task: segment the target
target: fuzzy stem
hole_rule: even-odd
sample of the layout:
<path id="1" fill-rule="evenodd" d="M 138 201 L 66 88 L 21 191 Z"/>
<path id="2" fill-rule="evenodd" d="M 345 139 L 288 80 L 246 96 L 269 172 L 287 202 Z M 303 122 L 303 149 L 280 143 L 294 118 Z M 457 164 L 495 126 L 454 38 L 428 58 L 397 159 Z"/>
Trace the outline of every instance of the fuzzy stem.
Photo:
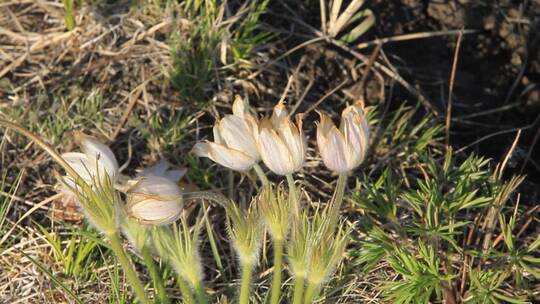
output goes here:
<path id="1" fill-rule="evenodd" d="M 283 258 L 283 239 L 274 239 L 274 267 L 272 283 L 271 292 L 271 299 L 270 304 L 278 304 L 279 302 L 281 287 L 282 268 Z"/>
<path id="2" fill-rule="evenodd" d="M 314 284 L 316 283 L 309 282 L 308 285 L 305 295 L 304 304 L 309 304 L 313 303 L 314 300 L 318 294 L 319 290 L 319 284 Z"/>
<path id="3" fill-rule="evenodd" d="M 270 185 L 270 183 L 267 177 L 262 169 L 258 163 L 256 163 L 253 167 L 260 180 L 265 187 Z"/>
<path id="4" fill-rule="evenodd" d="M 302 298 L 303 294 L 305 277 L 303 276 L 295 276 L 294 281 L 294 289 L 293 304 L 302 304 Z"/>
<path id="5" fill-rule="evenodd" d="M 144 304 L 148 304 L 150 303 L 147 297 L 143 286 L 141 282 L 138 278 L 133 266 L 125 252 L 121 244 L 121 241 L 117 233 L 112 233 L 107 235 L 111 245 L 111 248 L 115 254 L 126 275 L 126 276 L 132 287 L 140 302 Z"/>
<path id="6" fill-rule="evenodd" d="M 347 180 L 347 174 L 342 172 L 339 176 L 331 204 L 330 209 L 330 219 L 331 227 L 333 227 L 337 224 L 339 216 L 339 212 L 344 196 L 345 189 Z"/>
<path id="7" fill-rule="evenodd" d="M 229 199 L 222 194 L 220 193 L 208 191 L 198 191 L 196 192 L 192 192 L 184 193 L 184 200 L 205 200 L 212 201 L 225 208 L 228 209 L 231 202 L 230 199 Z"/>
<path id="8" fill-rule="evenodd" d="M 242 267 L 241 289 L 240 291 L 239 304 L 248 304 L 249 302 L 249 294 L 251 283 L 252 272 L 253 268 L 253 264 L 251 263 L 245 263 Z"/>
<path id="9" fill-rule="evenodd" d="M 148 269 L 151 277 L 154 284 L 155 292 L 159 298 L 161 304 L 169 304 L 170 301 L 166 293 L 164 284 L 161 276 L 158 270 L 158 268 L 152 256 L 148 247 L 144 246 L 141 251 L 143 256 L 144 262 Z"/>
<path id="10" fill-rule="evenodd" d="M 203 286 L 201 282 L 195 282 L 193 288 L 194 286 L 197 303 L 198 304 L 207 304 L 208 302 L 208 300 Z"/>
<path id="11" fill-rule="evenodd" d="M 196 304 L 195 300 L 187 283 L 179 274 L 177 277 L 177 284 L 181 291 L 182 299 L 183 299 L 183 303 L 188 304 Z"/>
<path id="12" fill-rule="evenodd" d="M 290 202 L 292 203 L 295 216 L 298 217 L 300 212 L 298 204 L 299 199 L 294 179 L 291 173 L 286 175 L 289 189 L 289 197 L 292 201 Z"/>

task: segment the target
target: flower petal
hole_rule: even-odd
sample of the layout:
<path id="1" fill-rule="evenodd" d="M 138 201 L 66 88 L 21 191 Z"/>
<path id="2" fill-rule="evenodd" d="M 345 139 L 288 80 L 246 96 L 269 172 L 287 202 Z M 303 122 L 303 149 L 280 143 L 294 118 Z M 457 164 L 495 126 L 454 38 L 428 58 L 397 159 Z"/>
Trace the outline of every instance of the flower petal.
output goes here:
<path id="1" fill-rule="evenodd" d="M 295 171 L 299 169 L 303 164 L 305 157 L 305 149 L 304 145 L 305 141 L 301 133 L 295 125 L 288 119 L 282 119 L 280 126 L 278 130 L 279 134 L 281 138 L 285 144 L 292 158 L 293 164 Z"/>
<path id="2" fill-rule="evenodd" d="M 214 126 L 212 130 L 213 130 L 213 132 L 214 142 L 221 145 L 225 145 L 225 142 L 223 138 L 220 133 L 218 125 L 219 125 L 219 120 Z"/>
<path id="3" fill-rule="evenodd" d="M 184 168 L 180 169 L 171 169 L 172 165 L 167 161 L 162 159 L 156 164 L 150 167 L 145 168 L 145 169 L 137 175 L 140 177 L 157 176 L 164 177 L 176 183 L 184 176 L 187 171 L 188 170 Z"/>
<path id="4" fill-rule="evenodd" d="M 85 154 L 91 158 L 96 158 L 98 161 L 98 166 L 104 168 L 111 178 L 118 174 L 119 167 L 116 159 L 111 149 L 106 145 L 100 142 L 96 138 L 80 133 L 76 133 L 75 136 L 76 141 L 80 144 L 82 150 Z"/>
<path id="5" fill-rule="evenodd" d="M 192 151 L 199 157 L 207 157 L 211 159 L 215 162 L 230 169 L 238 171 L 246 171 L 252 168 L 256 161 L 255 159 L 242 152 L 232 149 L 226 147 L 218 144 L 206 141 L 207 142 L 200 142 L 195 145 Z"/>
<path id="6" fill-rule="evenodd" d="M 135 218 L 142 223 L 149 224 L 155 224 L 164 225 L 169 224 L 178 219 L 182 211 L 183 205 L 181 200 L 176 200 L 166 201 L 151 199 L 144 199 L 128 205 L 128 216 Z"/>
<path id="7" fill-rule="evenodd" d="M 87 182 L 91 182 L 91 181 L 97 172 L 96 167 L 96 160 L 93 161 L 85 154 L 77 152 L 70 152 L 64 153 L 61 156 L 76 173 L 83 179 Z"/>
<path id="8" fill-rule="evenodd" d="M 295 171 L 293 160 L 290 152 L 283 140 L 278 135 L 274 130 L 267 128 L 262 128 L 259 137 L 258 145 L 262 160 L 263 160 L 267 167 L 277 174 L 282 175 L 290 174 Z"/>
<path id="9" fill-rule="evenodd" d="M 340 127 L 345 137 L 346 143 L 347 145 L 349 162 L 352 167 L 358 166 L 363 160 L 367 151 L 369 140 L 369 127 L 360 107 L 354 105 L 348 107 L 343 111 L 341 125 Z"/>
<path id="10" fill-rule="evenodd" d="M 257 160 L 259 155 L 256 143 L 251 129 L 248 125 L 245 120 L 237 116 L 231 115 L 227 115 L 218 123 L 219 133 L 221 135 L 228 147 L 242 152 Z"/>
<path id="11" fill-rule="evenodd" d="M 248 113 L 248 107 L 247 102 L 245 102 L 243 98 L 237 95 L 235 98 L 232 108 L 233 113 L 234 115 L 239 117 L 244 118 L 244 115 Z"/>
<path id="12" fill-rule="evenodd" d="M 271 121 L 275 129 L 277 129 L 280 127 L 282 120 L 287 119 L 288 119 L 288 112 L 285 105 L 283 101 L 281 101 L 274 107 L 273 112 L 271 119 Z"/>
<path id="13" fill-rule="evenodd" d="M 130 194 L 138 194 L 142 195 L 149 196 L 159 197 L 160 200 L 175 200 L 181 198 L 182 194 L 181 190 L 175 183 L 168 179 L 164 177 L 156 176 L 148 176 L 139 179 L 136 183 L 129 191 Z"/>
<path id="14" fill-rule="evenodd" d="M 326 139 L 323 143 L 319 143 L 319 149 L 323 160 L 326 166 L 331 170 L 335 172 L 341 173 L 346 172 L 351 170 L 348 161 L 347 156 L 346 145 L 345 140 L 341 132 L 334 126 L 327 135 Z"/>
<path id="15" fill-rule="evenodd" d="M 317 143 L 320 151 L 325 144 L 326 146 L 327 138 L 330 132 L 335 126 L 334 124 L 328 115 L 322 112 L 319 112 L 320 120 L 317 124 Z"/>

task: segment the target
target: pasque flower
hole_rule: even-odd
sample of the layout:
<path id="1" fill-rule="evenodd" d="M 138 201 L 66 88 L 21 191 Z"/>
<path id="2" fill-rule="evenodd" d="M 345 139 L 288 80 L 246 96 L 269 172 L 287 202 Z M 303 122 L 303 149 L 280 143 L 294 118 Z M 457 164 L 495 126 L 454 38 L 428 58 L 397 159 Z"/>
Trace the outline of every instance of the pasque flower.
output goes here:
<path id="1" fill-rule="evenodd" d="M 302 120 L 300 115 L 296 115 L 296 124 L 292 122 L 284 105 L 281 101 L 274 108 L 273 116 L 269 119 L 264 119 L 260 125 L 260 132 L 258 138 L 258 146 L 261 157 L 267 167 L 275 173 L 281 175 L 285 175 L 290 174 L 298 170 L 304 163 L 306 151 L 306 141 L 302 129 Z"/>
<path id="2" fill-rule="evenodd" d="M 317 127 L 317 142 L 321 156 L 326 166 L 331 170 L 340 173 L 344 173 L 352 170 L 361 164 L 365 157 L 368 147 L 370 134 L 368 122 L 363 113 L 362 108 L 358 105 L 351 105 L 344 109 L 342 113 L 341 122 L 339 130 L 334 124 L 329 116 L 320 112 L 320 121 Z"/>
<path id="3" fill-rule="evenodd" d="M 164 177 L 156 176 L 146 176 L 130 182 L 132 186 L 127 193 L 127 208 L 128 216 L 137 219 L 140 223 L 147 224 L 151 224 L 164 225 L 173 222 L 178 219 L 181 214 L 183 206 L 182 194 L 180 188 L 172 181 Z"/>
<path id="4" fill-rule="evenodd" d="M 99 141 L 95 138 L 82 133 L 75 133 L 75 140 L 80 146 L 83 152 L 71 152 L 62 154 L 61 156 L 76 172 L 83 180 L 89 184 L 93 184 L 95 178 L 104 178 L 106 173 L 113 181 L 116 178 L 119 172 L 119 168 L 118 163 L 113 153 L 109 147 Z M 64 180 L 66 181 L 72 179 L 65 175 Z"/>
<path id="5" fill-rule="evenodd" d="M 259 129 L 258 122 L 256 118 L 248 112 L 247 104 L 242 99 L 238 97 L 233 104 L 233 115 L 227 115 L 220 120 L 216 122 L 213 130 L 214 136 L 214 142 L 206 141 L 197 143 L 193 148 L 193 152 L 200 157 L 207 157 L 221 165 L 237 171 L 246 171 L 252 168 L 260 158 L 256 143 Z"/>

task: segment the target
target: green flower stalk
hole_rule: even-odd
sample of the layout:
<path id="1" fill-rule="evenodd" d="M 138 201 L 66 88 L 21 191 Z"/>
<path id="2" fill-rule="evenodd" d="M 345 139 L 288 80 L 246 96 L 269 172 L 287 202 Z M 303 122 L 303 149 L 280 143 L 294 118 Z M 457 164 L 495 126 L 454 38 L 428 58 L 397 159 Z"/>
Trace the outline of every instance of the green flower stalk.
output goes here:
<path id="1" fill-rule="evenodd" d="M 343 202 L 345 190 L 347 182 L 347 173 L 341 173 L 338 178 L 334 194 L 330 203 L 330 212 L 331 226 L 335 226 L 339 219 L 339 213 L 342 202 Z"/>
<path id="2" fill-rule="evenodd" d="M 286 193 L 283 186 L 279 185 L 275 192 L 271 186 L 265 187 L 263 189 L 258 197 L 258 205 L 273 242 L 274 256 L 274 267 L 271 291 L 271 303 L 278 303 L 281 289 L 283 258 L 283 249 L 287 236 L 289 230 L 290 222 L 294 222 L 296 218 L 296 213 L 290 211 L 297 205 L 296 200 L 290 199 L 295 196 L 294 192 Z"/>
<path id="3" fill-rule="evenodd" d="M 337 227 L 333 227 L 332 219 L 328 215 L 326 209 L 321 213 L 317 212 L 312 219 L 310 223 L 311 227 L 307 238 L 309 257 L 309 262 L 307 280 L 307 288 L 304 297 L 304 304 L 312 303 L 319 293 L 323 283 L 327 281 L 335 270 L 342 259 L 346 248 L 350 228 L 344 227 L 344 224 L 338 224 Z"/>
<path id="4" fill-rule="evenodd" d="M 150 249 L 148 242 L 150 235 L 149 226 L 143 225 L 136 220 L 125 216 L 122 222 L 122 229 L 126 237 L 135 249 L 142 255 L 145 266 L 148 268 L 155 290 L 155 295 L 159 300 L 159 304 L 169 304 L 170 300 L 166 292 L 164 283 L 158 267 L 155 262 Z"/>
<path id="5" fill-rule="evenodd" d="M 259 212 L 254 203 L 246 210 L 241 210 L 236 204 L 231 204 L 227 210 L 227 227 L 234 248 L 238 256 L 242 270 L 242 275 L 239 299 L 239 304 L 245 304 L 249 303 L 249 294 L 251 283 L 252 272 L 258 261 L 261 244 L 262 230 Z"/>
<path id="6" fill-rule="evenodd" d="M 209 303 L 204 290 L 203 282 L 203 273 L 199 251 L 199 233 L 203 223 L 199 220 L 196 225 L 190 229 L 184 216 L 181 216 L 179 225 L 175 224 L 171 227 L 163 226 L 153 227 L 151 234 L 153 243 L 157 252 L 161 258 L 169 262 L 179 277 L 178 283 L 182 290 L 183 299 L 189 302 L 192 298 L 191 290 L 183 285 L 186 281 L 195 292 L 197 303 Z"/>
<path id="7" fill-rule="evenodd" d="M 0 119 L 0 125 L 17 131 L 30 139 L 44 150 L 59 164 L 63 167 L 67 174 L 62 179 L 65 187 L 64 191 L 75 194 L 89 221 L 98 229 L 105 234 L 106 238 L 110 241 L 111 247 L 123 269 L 127 278 L 139 300 L 144 304 L 150 303 L 134 268 L 122 245 L 117 222 L 118 216 L 117 212 L 120 208 L 119 198 L 114 188 L 115 179 L 118 173 L 118 164 L 110 148 L 91 137 L 78 132 L 75 136 L 84 153 L 66 153 L 61 155 L 36 135 L 24 128 L 14 123 Z"/>
<path id="8" fill-rule="evenodd" d="M 308 250 L 309 246 L 308 240 L 310 236 L 310 228 L 311 230 L 310 221 L 307 212 L 303 212 L 297 221 L 293 222 L 291 229 L 287 250 L 287 256 L 291 273 L 294 278 L 293 304 L 302 304 L 305 281 L 309 265 L 308 264 L 309 254 Z"/>

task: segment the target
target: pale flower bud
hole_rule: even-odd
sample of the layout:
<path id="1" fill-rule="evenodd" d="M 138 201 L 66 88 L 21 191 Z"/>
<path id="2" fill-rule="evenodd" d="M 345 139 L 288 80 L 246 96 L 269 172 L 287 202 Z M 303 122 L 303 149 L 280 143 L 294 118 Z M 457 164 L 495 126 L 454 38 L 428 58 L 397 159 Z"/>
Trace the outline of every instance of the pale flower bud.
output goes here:
<path id="1" fill-rule="evenodd" d="M 216 123 L 213 130 L 214 134 L 214 142 L 205 141 L 197 143 L 193 148 L 193 152 L 200 157 L 207 157 L 225 167 L 238 171 L 246 171 L 252 168 L 257 161 L 259 161 L 260 157 L 257 147 L 258 125 L 257 119 L 247 111 L 247 105 L 244 100 L 238 97 L 233 104 L 233 115 L 227 115 Z"/>
<path id="2" fill-rule="evenodd" d="M 361 164 L 365 157 L 368 147 L 370 135 L 369 126 L 361 107 L 357 105 L 353 105 L 346 108 L 342 113 L 341 123 L 339 129 L 335 126 L 330 117 L 324 113 L 320 113 L 320 121 L 317 127 L 317 141 L 321 156 L 326 166 L 331 170 L 340 173 L 349 172 Z"/>
<path id="3" fill-rule="evenodd" d="M 127 191 L 127 208 L 128 216 L 137 219 L 140 223 L 147 224 L 151 224 L 164 225 L 173 222 L 178 219 L 181 214 L 183 206 L 182 194 L 180 188 L 173 182 L 167 178 L 156 176 L 147 176 L 132 182 L 133 186 Z"/>
<path id="4" fill-rule="evenodd" d="M 283 103 L 280 103 L 275 106 L 271 120 L 264 120 L 261 122 L 260 131 L 258 138 L 258 146 L 261 157 L 266 166 L 275 173 L 281 175 L 285 175 L 290 174 L 300 169 L 304 163 L 306 151 L 306 140 L 302 130 L 302 123 L 300 114 L 296 116 L 296 124 L 291 121 Z"/>

